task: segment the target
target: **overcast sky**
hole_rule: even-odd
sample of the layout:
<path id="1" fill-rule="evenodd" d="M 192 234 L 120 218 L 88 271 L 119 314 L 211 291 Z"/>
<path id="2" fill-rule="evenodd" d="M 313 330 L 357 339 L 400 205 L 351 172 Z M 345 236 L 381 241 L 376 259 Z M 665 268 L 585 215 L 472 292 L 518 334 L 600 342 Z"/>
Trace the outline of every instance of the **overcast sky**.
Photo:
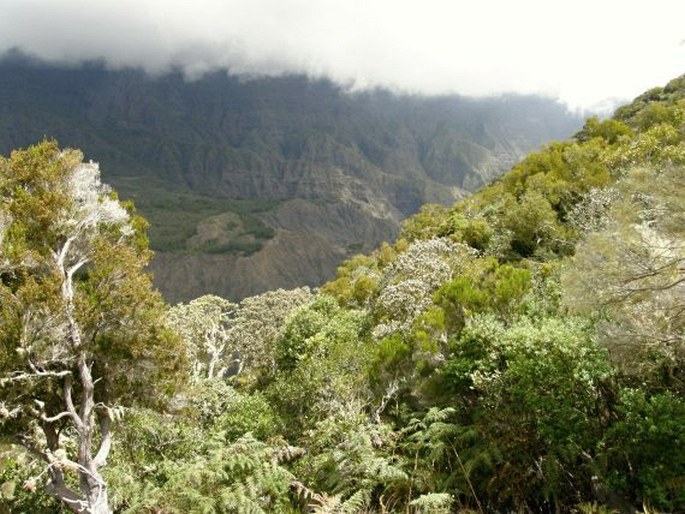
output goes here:
<path id="1" fill-rule="evenodd" d="M 70 63 L 103 57 L 110 67 L 141 66 L 156 74 L 180 66 L 190 78 L 215 68 L 229 68 L 232 72 L 257 74 L 306 73 L 314 77 L 327 76 L 340 83 L 359 88 L 381 85 L 405 92 L 486 95 L 506 92 L 541 93 L 560 98 L 572 107 L 590 108 L 610 98 L 630 99 L 685 72 L 685 0 L 191 0 L 0 0 L 0 52 L 15 47 L 51 61 Z"/>

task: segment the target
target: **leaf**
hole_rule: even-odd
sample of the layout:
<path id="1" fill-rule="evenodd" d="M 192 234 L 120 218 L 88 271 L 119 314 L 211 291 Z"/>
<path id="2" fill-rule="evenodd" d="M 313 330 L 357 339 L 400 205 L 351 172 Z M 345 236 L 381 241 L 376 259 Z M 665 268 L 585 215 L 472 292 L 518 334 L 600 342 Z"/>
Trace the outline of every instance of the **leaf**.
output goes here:
<path id="1" fill-rule="evenodd" d="M 14 495 L 16 488 L 16 482 L 12 481 L 5 481 L 0 487 L 0 497 L 10 500 L 14 499 Z"/>
<path id="2" fill-rule="evenodd" d="M 453 500 L 452 495 L 445 493 L 428 493 L 420 496 L 410 502 L 410 505 L 416 508 L 418 513 L 429 513 L 433 514 L 444 513 L 449 513 Z"/>

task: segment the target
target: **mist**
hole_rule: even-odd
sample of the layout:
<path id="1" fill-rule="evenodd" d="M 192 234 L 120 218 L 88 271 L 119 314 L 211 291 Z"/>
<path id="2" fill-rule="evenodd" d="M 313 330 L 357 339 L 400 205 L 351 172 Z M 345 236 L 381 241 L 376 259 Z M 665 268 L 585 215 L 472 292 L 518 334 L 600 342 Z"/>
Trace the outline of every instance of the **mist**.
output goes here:
<path id="1" fill-rule="evenodd" d="M 235 74 L 261 75 L 304 74 L 314 78 L 325 77 L 354 90 L 380 86 L 404 93 L 490 95 L 509 92 L 542 94 L 560 99 L 575 109 L 588 109 L 614 98 L 631 98 L 652 86 L 660 85 L 685 71 L 685 33 L 681 22 L 685 17 L 685 4 L 675 0 L 652 0 L 648 2 L 543 1 L 539 0 L 457 2 L 446 0 L 409 1 L 257 0 L 198 0 L 182 4 L 162 1 L 0 0 L 0 53 L 14 48 L 49 62 L 70 65 L 89 60 L 103 60 L 108 68 L 140 67 L 155 75 L 178 69 L 190 80 L 220 68 Z"/>

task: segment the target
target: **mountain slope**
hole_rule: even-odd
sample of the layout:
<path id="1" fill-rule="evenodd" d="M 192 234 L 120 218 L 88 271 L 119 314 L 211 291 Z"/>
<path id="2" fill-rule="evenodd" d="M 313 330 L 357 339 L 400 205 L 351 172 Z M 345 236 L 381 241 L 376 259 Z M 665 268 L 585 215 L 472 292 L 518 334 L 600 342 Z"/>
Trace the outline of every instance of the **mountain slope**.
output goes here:
<path id="1" fill-rule="evenodd" d="M 134 199 L 141 212 L 151 221 L 151 243 L 159 254 L 153 266 L 159 287 L 172 302 L 210 292 L 237 298 L 278 286 L 315 285 L 331 277 L 339 260 L 359 251 L 369 251 L 381 241 L 396 237 L 401 220 L 427 202 L 449 203 L 489 181 L 546 140 L 564 138 L 580 127 L 580 121 L 551 100 L 534 97 L 508 97 L 476 100 L 459 97 L 399 96 L 383 91 L 349 94 L 328 81 L 292 76 L 246 80 L 219 72 L 190 83 L 177 73 L 155 78 L 136 70 L 109 71 L 96 63 L 72 69 L 51 67 L 11 55 L 0 62 L 0 152 L 28 145 L 45 136 L 57 138 L 61 144 L 83 149 L 87 157 L 100 161 L 105 181 L 113 184 L 123 197 Z M 279 262 L 310 262 L 297 273 L 286 272 Z M 200 271 L 199 262 L 213 265 Z"/>

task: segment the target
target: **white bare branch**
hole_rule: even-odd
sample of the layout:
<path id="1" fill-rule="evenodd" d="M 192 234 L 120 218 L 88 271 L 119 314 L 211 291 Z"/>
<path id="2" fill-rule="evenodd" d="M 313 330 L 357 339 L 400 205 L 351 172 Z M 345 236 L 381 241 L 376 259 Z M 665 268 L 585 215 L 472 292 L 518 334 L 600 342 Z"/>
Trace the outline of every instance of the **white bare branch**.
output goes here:
<path id="1" fill-rule="evenodd" d="M 41 420 L 47 423 L 53 423 L 62 419 L 66 417 L 71 417 L 72 419 L 74 418 L 74 414 L 70 412 L 66 411 L 64 411 L 56 415 L 49 417 L 43 414 L 40 417 Z"/>
<path id="2" fill-rule="evenodd" d="M 39 370 L 31 363 L 32 372 L 13 372 L 8 376 L 0 379 L 0 387 L 11 383 L 44 378 L 62 378 L 71 374 L 71 371 L 67 370 L 59 371 L 43 371 Z"/>

